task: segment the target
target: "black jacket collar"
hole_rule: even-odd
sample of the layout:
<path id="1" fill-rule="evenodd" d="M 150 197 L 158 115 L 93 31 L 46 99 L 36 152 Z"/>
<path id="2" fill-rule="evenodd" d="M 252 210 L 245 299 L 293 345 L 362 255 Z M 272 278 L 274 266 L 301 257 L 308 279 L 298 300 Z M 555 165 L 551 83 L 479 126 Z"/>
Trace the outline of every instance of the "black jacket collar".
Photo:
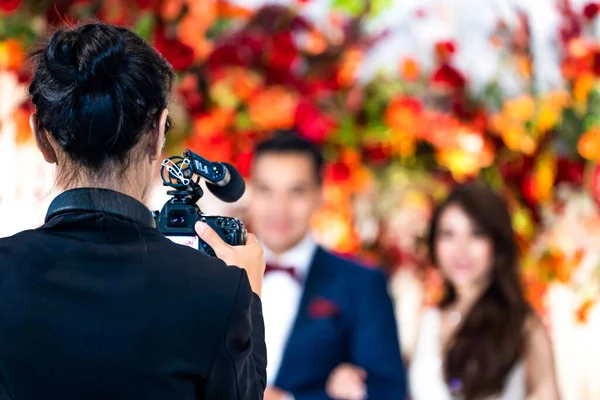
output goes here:
<path id="1" fill-rule="evenodd" d="M 68 213 L 76 213 L 97 212 L 104 213 L 119 217 L 133 222 L 155 227 L 155 222 L 151 211 L 143 204 L 137 200 L 129 196 L 119 192 L 107 189 L 93 188 L 76 188 L 62 193 L 55 198 L 50 205 L 44 222 L 48 222 L 53 218 Z"/>

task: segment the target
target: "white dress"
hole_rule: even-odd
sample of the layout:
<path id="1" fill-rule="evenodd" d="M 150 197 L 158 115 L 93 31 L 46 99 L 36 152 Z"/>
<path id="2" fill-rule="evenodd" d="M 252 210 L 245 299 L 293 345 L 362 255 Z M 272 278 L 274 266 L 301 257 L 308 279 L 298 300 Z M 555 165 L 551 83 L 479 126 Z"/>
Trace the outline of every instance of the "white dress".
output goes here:
<path id="1" fill-rule="evenodd" d="M 415 352 L 409 370 L 409 387 L 412 400 L 452 400 L 452 395 L 445 382 L 443 372 L 439 337 L 440 333 L 440 312 L 436 309 L 427 309 L 423 315 Z M 524 363 L 520 361 L 513 369 L 507 379 L 502 394 L 489 399 L 500 400 L 524 400 L 526 396 L 526 377 Z"/>

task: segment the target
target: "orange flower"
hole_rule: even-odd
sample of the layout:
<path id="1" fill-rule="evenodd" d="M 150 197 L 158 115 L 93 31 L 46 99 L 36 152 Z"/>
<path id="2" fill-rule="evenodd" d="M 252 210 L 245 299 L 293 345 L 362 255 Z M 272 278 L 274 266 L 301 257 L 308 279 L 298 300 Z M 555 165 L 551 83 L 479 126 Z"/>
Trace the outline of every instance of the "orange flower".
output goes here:
<path id="1" fill-rule="evenodd" d="M 4 41 L 0 41 L 0 69 L 4 69 L 15 70 L 19 68 L 23 63 L 25 58 L 25 53 L 21 44 L 18 40 L 14 39 L 8 39 Z"/>
<path id="2" fill-rule="evenodd" d="M 354 253 L 360 249 L 360 239 L 353 226 L 351 215 L 340 210 L 339 207 L 331 206 L 320 210 L 315 214 L 311 220 L 311 227 L 320 243 L 334 251 L 346 254 Z"/>
<path id="3" fill-rule="evenodd" d="M 31 130 L 29 123 L 30 116 L 30 112 L 21 107 L 19 107 L 13 112 L 12 117 L 15 124 L 16 137 L 15 140 L 17 145 L 23 144 L 33 138 Z"/>
<path id="4" fill-rule="evenodd" d="M 576 316 L 577 322 L 583 324 L 587 323 L 588 317 L 592 307 L 596 304 L 597 300 L 598 299 L 589 298 L 583 302 L 577 310 L 576 312 Z"/>
<path id="5" fill-rule="evenodd" d="M 508 118 L 520 121 L 529 121 L 534 117 L 535 113 L 535 102 L 531 96 L 527 95 L 523 95 L 516 98 L 506 101 L 503 107 L 503 112 Z"/>
<path id="6" fill-rule="evenodd" d="M 244 101 L 258 90 L 263 83 L 261 76 L 247 69 L 241 68 L 234 68 L 230 71 L 229 71 L 232 89 L 233 93 L 242 101 Z"/>
<path id="7" fill-rule="evenodd" d="M 515 62 L 517 71 L 523 78 L 531 79 L 533 72 L 533 65 L 532 60 L 529 56 L 523 55 L 515 55 Z"/>
<path id="8" fill-rule="evenodd" d="M 241 18 L 246 19 L 252 16 L 253 12 L 251 10 L 232 4 L 228 1 L 224 0 L 217 0 L 217 12 L 219 16 L 225 19 L 234 18 Z"/>
<path id="9" fill-rule="evenodd" d="M 181 11 L 183 6 L 186 2 L 183 0 L 163 0 L 161 9 L 160 13 L 163 18 L 167 20 L 172 20 L 177 18 Z"/>
<path id="10" fill-rule="evenodd" d="M 348 179 L 341 183 L 341 187 L 346 195 L 352 192 L 359 192 L 368 188 L 373 178 L 370 170 L 363 165 L 361 155 L 358 151 L 351 149 L 345 149 L 340 156 L 340 161 L 348 170 L 349 174 Z"/>
<path id="11" fill-rule="evenodd" d="M 235 111 L 230 109 L 217 108 L 210 111 L 210 113 L 202 115 L 195 119 L 194 124 L 194 135 L 202 137 L 212 137 L 221 134 L 226 131 L 233 122 L 235 117 Z"/>
<path id="12" fill-rule="evenodd" d="M 307 52 L 311 54 L 316 55 L 323 53 L 327 48 L 327 42 L 323 34 L 314 28 L 308 35 L 307 40 L 305 47 Z"/>
<path id="13" fill-rule="evenodd" d="M 408 81 L 415 81 L 419 78 L 420 72 L 420 66 L 417 60 L 409 57 L 403 60 L 401 64 L 400 71 L 402 78 Z"/>
<path id="14" fill-rule="evenodd" d="M 392 100 L 389 104 L 385 112 L 384 118 L 386 125 L 390 127 L 394 132 L 394 133 L 403 137 L 414 138 L 416 137 L 420 122 L 420 115 L 423 110 L 423 105 L 420 100 L 414 97 L 404 96 L 399 96 Z"/>
<path id="15" fill-rule="evenodd" d="M 295 114 L 299 99 L 297 94 L 288 90 L 281 86 L 272 86 L 256 94 L 249 99 L 248 104 L 248 112 L 253 123 L 260 129 L 264 130 L 289 129 L 293 127 L 295 119 Z"/>
<path id="16" fill-rule="evenodd" d="M 187 140 L 186 147 L 195 152 L 202 154 L 209 152 L 211 159 L 228 162 L 233 162 L 234 148 L 234 142 L 225 134 L 223 134 L 208 136 L 196 133 Z"/>
<path id="17" fill-rule="evenodd" d="M 585 72 L 578 75 L 574 82 L 573 95 L 575 101 L 578 107 L 584 110 L 587 102 L 588 95 L 595 83 L 595 78 L 592 72 Z"/>
<path id="18" fill-rule="evenodd" d="M 357 72 L 364 58 L 363 52 L 358 49 L 352 48 L 343 54 L 337 74 L 337 81 L 340 86 L 344 87 L 351 86 L 355 81 Z"/>
<path id="19" fill-rule="evenodd" d="M 358 235 L 353 226 L 353 211 L 349 193 L 345 184 L 337 184 L 330 182 L 326 182 L 324 189 L 324 207 L 316 213 L 311 220 L 311 227 L 319 241 L 329 248 L 342 253 L 352 253 L 360 249 L 360 240 Z M 354 156 L 350 154 L 345 157 L 351 158 Z"/>
<path id="20" fill-rule="evenodd" d="M 581 156 L 586 159 L 600 163 L 600 128 L 592 128 L 580 137 L 578 144 L 578 150 Z"/>
<path id="21" fill-rule="evenodd" d="M 495 115 L 491 118 L 491 127 L 493 131 L 499 134 L 505 144 L 510 150 L 530 155 L 534 153 L 538 145 L 537 141 L 525 131 L 525 122 L 534 116 L 535 105 L 526 97 L 509 102 L 504 107 L 502 113 Z"/>
<path id="22" fill-rule="evenodd" d="M 389 143 L 394 151 L 402 156 L 406 156 L 414 154 L 416 147 L 416 141 L 420 136 L 419 132 L 421 131 L 423 105 L 419 99 L 413 97 L 403 96 L 399 96 L 390 102 L 385 112 L 384 119 L 386 125 L 390 127 L 392 131 L 392 136 Z"/>
<path id="23" fill-rule="evenodd" d="M 548 288 L 548 284 L 545 282 L 531 278 L 527 279 L 526 277 L 525 281 L 526 295 L 528 301 L 535 310 L 539 315 L 545 315 L 545 306 L 546 295 Z"/>
<path id="24" fill-rule="evenodd" d="M 437 148 L 441 149 L 451 147 L 455 145 L 456 133 L 461 127 L 461 122 L 456 119 L 453 115 L 434 111 L 425 111 L 420 122 L 419 137 L 427 141 Z"/>
<path id="25" fill-rule="evenodd" d="M 567 51 L 569 56 L 575 58 L 583 58 L 591 53 L 591 48 L 590 43 L 579 37 L 580 38 L 574 38 L 570 40 L 567 45 Z"/>
<path id="26" fill-rule="evenodd" d="M 178 24 L 178 34 L 180 41 L 194 49 L 195 59 L 202 60 L 208 56 L 212 49 L 212 42 L 206 38 L 206 33 L 216 19 L 217 10 L 215 2 L 210 0 L 205 0 L 201 1 L 195 1 L 190 3 L 190 13 Z"/>

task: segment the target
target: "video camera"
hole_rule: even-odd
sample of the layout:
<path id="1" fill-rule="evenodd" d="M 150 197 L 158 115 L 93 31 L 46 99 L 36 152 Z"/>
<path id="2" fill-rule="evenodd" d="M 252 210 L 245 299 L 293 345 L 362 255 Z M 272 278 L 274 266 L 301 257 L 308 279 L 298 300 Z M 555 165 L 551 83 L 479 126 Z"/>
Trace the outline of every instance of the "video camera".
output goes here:
<path id="1" fill-rule="evenodd" d="M 204 215 L 196 203 L 205 194 L 200 184 L 200 179 L 204 178 L 208 189 L 219 199 L 226 202 L 235 202 L 241 198 L 245 190 L 245 184 L 244 180 L 235 167 L 228 163 L 211 162 L 189 150 L 185 150 L 182 156 L 174 156 L 164 160 L 161 169 L 161 175 L 164 186 L 168 186 L 174 189 L 166 192 L 173 197 L 163 205 L 162 210 L 153 212 L 158 230 L 165 236 L 175 242 L 193 247 L 211 256 L 216 256 L 212 248 L 202 240 L 197 237 L 194 226 L 197 221 L 203 221 L 213 228 L 220 237 L 227 243 L 233 246 L 246 244 L 247 232 L 243 223 L 238 219 L 229 217 Z"/>

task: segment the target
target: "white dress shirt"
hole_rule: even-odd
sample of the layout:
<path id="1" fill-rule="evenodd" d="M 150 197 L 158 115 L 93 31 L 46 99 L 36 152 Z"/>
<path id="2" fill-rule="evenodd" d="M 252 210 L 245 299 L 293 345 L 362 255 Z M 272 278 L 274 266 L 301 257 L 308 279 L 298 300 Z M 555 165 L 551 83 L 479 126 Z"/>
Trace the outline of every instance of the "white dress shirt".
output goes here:
<path id="1" fill-rule="evenodd" d="M 311 234 L 307 234 L 304 239 L 291 249 L 278 257 L 263 244 L 266 262 L 270 264 L 294 268 L 295 272 L 302 282 L 295 279 L 286 272 L 274 271 L 267 274 L 263 280 L 262 295 L 263 314 L 265 326 L 265 338 L 267 349 L 267 382 L 269 386 L 274 384 L 281 364 L 284 350 L 298 311 L 303 291 L 303 283 L 306 279 L 318 245 Z"/>

